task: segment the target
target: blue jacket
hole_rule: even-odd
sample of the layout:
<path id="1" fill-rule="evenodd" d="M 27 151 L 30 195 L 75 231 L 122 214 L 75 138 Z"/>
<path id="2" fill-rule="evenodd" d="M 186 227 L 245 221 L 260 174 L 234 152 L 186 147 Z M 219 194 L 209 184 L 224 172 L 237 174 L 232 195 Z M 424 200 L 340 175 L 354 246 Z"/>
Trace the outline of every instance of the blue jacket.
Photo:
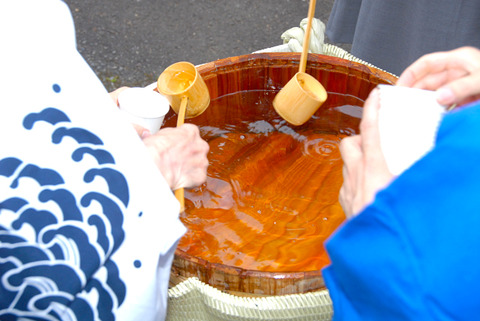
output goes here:
<path id="1" fill-rule="evenodd" d="M 377 194 L 375 201 L 358 215 L 343 225 L 326 243 L 332 264 L 322 271 L 334 305 L 334 320 L 480 320 L 480 298 L 478 292 L 480 288 L 480 101 L 469 106 L 446 115 L 440 126 L 435 148 L 396 179 L 388 187 Z"/>

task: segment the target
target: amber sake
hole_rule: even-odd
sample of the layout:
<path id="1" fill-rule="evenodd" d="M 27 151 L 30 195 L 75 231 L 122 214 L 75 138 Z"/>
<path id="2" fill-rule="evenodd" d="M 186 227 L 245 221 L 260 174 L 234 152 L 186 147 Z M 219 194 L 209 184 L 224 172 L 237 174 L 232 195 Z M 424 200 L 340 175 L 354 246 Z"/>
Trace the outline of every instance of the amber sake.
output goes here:
<path id="1" fill-rule="evenodd" d="M 322 243 L 345 218 L 338 201 L 338 195 L 342 180 L 342 164 L 338 145 L 344 133 L 309 128 L 297 129 L 277 117 L 260 117 L 269 114 L 273 92 L 252 91 L 239 93 L 213 101 L 209 108 L 238 108 L 244 111 L 237 121 L 219 128 L 206 125 L 200 127 L 201 134 L 210 144 L 208 177 L 207 182 L 198 188 L 185 191 L 185 203 L 186 209 L 181 217 L 189 232 L 180 240 L 179 248 L 190 254 L 214 263 L 220 263 L 252 270 L 271 271 L 310 271 L 320 269 L 329 262 Z"/>

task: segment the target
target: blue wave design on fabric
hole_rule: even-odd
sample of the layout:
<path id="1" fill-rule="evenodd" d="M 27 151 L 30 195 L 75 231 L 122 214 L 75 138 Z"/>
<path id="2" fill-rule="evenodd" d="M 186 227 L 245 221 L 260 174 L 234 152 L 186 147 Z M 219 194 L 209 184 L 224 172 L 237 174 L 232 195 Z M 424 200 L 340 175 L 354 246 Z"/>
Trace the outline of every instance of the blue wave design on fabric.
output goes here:
<path id="1" fill-rule="evenodd" d="M 32 208 L 28 208 L 20 214 L 18 219 L 17 219 L 12 223 L 12 227 L 16 230 L 20 230 L 22 228 L 23 224 L 27 224 L 31 226 L 35 231 L 37 236 L 45 227 L 55 224 L 59 221 L 57 219 L 51 212 L 43 210 L 37 210 Z"/>
<path id="2" fill-rule="evenodd" d="M 117 297 L 120 302 L 123 302 L 125 298 L 127 290 L 125 285 L 122 281 L 120 277 L 120 273 L 118 267 L 112 260 L 107 260 L 109 261 L 105 262 L 104 266 L 107 270 L 107 285 L 116 293 Z"/>
<path id="3" fill-rule="evenodd" d="M 113 308 L 113 301 L 109 293 L 105 289 L 101 283 L 96 280 L 91 280 L 87 285 L 85 289 L 89 292 L 90 291 L 95 289 L 99 296 L 99 301 L 98 305 L 107 308 L 105 309 L 100 309 L 99 314 L 99 320 L 104 320 L 108 321 L 111 320 L 115 320 L 115 315 L 111 312 Z"/>
<path id="4" fill-rule="evenodd" d="M 123 224 L 123 215 L 122 211 L 118 205 L 112 200 L 102 194 L 94 192 L 92 192 L 85 195 L 81 200 L 82 206 L 88 207 L 92 201 L 97 201 L 102 207 L 103 213 L 106 218 L 112 223 L 111 230 L 111 234 L 114 239 L 113 251 L 115 251 L 119 245 L 123 242 L 124 238 L 124 233 L 121 227 Z"/>
<path id="5" fill-rule="evenodd" d="M 66 221 L 70 220 L 81 221 L 83 220 L 83 216 L 81 211 L 76 204 L 76 200 L 74 195 L 69 191 L 65 189 L 61 189 L 55 190 L 46 189 L 39 193 L 39 200 L 45 203 L 51 201 L 56 202 L 62 210 L 64 220 Z"/>
<path id="6" fill-rule="evenodd" d="M 7 177 L 8 177 L 12 176 L 14 172 L 15 172 L 22 162 L 22 161 L 16 158 L 6 158 L 1 160 L 0 161 L 0 175 Z"/>
<path id="7" fill-rule="evenodd" d="M 71 122 L 67 115 L 63 112 L 55 108 L 46 108 L 38 113 L 32 113 L 25 117 L 23 122 L 23 126 L 28 130 L 32 129 L 35 123 L 41 121 L 49 123 L 55 125 L 61 122 Z"/>
<path id="8" fill-rule="evenodd" d="M 97 236 L 97 244 L 99 244 L 102 248 L 105 253 L 107 253 L 109 249 L 109 240 L 107 236 L 106 228 L 105 223 L 101 217 L 97 215 L 93 215 L 89 217 L 88 222 L 91 225 L 96 227 L 96 228 L 99 232 Z"/>
<path id="9" fill-rule="evenodd" d="M 15 291 L 11 291 L 2 286 L 0 286 L 0 301 L 11 302 L 16 298 L 17 292 Z M 0 260 L 0 275 L 4 275 L 7 271 L 14 269 L 18 266 L 10 261 L 7 261 L 3 263 L 1 261 L 3 260 Z M 8 320 L 7 317 L 3 317 L 2 315 L 2 311 L 0 309 L 0 320 Z M 16 320 L 18 319 L 14 319 L 12 320 Z"/>
<path id="10" fill-rule="evenodd" d="M 57 185 L 65 183 L 63 179 L 56 171 L 49 169 L 44 169 L 32 164 L 28 164 L 30 165 L 25 166 L 14 180 L 10 186 L 12 188 L 17 188 L 19 183 L 19 179 L 23 177 L 28 177 L 34 179 L 40 186 L 51 185 Z"/>
<path id="11" fill-rule="evenodd" d="M 75 315 L 81 315 L 81 320 L 90 321 L 94 321 L 95 319 L 93 311 L 92 311 L 89 303 L 82 299 L 77 299 L 70 305 L 70 309 L 71 309 Z M 59 304 L 65 306 L 69 303 L 69 298 L 60 295 L 58 296 L 49 296 L 45 298 L 41 298 L 35 301 L 35 307 L 40 310 L 45 310 L 53 304 Z M 52 314 L 56 319 L 61 320 L 61 315 L 56 314 L 54 310 Z M 103 320 L 102 318 L 98 320 Z"/>
<path id="12" fill-rule="evenodd" d="M 21 198 L 15 197 L 14 197 L 1 202 L 0 203 L 0 210 L 2 209 L 6 209 L 16 212 L 28 203 L 27 201 Z"/>
<path id="13" fill-rule="evenodd" d="M 104 150 L 97 149 L 93 149 L 89 147 L 84 147 L 77 149 L 72 155 L 72 159 L 78 162 L 82 160 L 85 154 L 88 154 L 94 157 L 99 165 L 108 164 L 113 164 L 115 163 L 114 159 L 110 153 Z"/>
<path id="14" fill-rule="evenodd" d="M 0 243 L 3 243 L 3 245 L 8 244 L 10 244 L 21 243 L 25 241 L 25 239 L 19 236 L 11 234 L 0 234 Z M 9 229 L 3 228 L 4 231 L 6 231 Z"/>
<path id="15" fill-rule="evenodd" d="M 92 169 L 87 172 L 84 177 L 85 182 L 89 183 L 93 181 L 97 176 L 103 177 L 107 183 L 110 193 L 116 196 L 122 201 L 125 206 L 128 206 L 129 199 L 128 184 L 124 176 L 119 172 L 113 169 L 109 168 L 103 168 L 101 169 Z"/>
<path id="16" fill-rule="evenodd" d="M 86 143 L 96 145 L 103 145 L 103 141 L 97 136 L 89 131 L 82 128 L 70 128 L 62 127 L 57 129 L 56 129 L 52 135 L 52 142 L 56 144 L 61 143 L 64 137 L 70 137 L 77 141 L 77 143 L 82 144 Z"/>
<path id="17" fill-rule="evenodd" d="M 4 259 L 8 258 L 12 259 L 13 258 L 17 259 L 21 266 L 22 265 L 33 262 L 40 261 L 48 260 L 50 258 L 46 254 L 44 250 L 31 246 L 21 243 L 16 246 L 10 247 L 0 247 L 0 258 Z"/>
<path id="18" fill-rule="evenodd" d="M 77 274 L 69 265 L 56 263 L 55 265 L 40 264 L 38 265 L 32 265 L 14 270 L 8 272 L 14 272 L 5 274 L 4 278 L 9 285 L 13 287 L 20 287 L 24 284 L 31 284 L 33 278 L 37 278 L 39 283 L 47 282 L 43 280 L 48 280 L 48 282 L 53 282 L 57 291 L 68 293 L 78 293 L 83 287 L 82 283 Z M 32 286 L 42 293 L 43 287 L 39 285 Z M 51 288 L 51 285 L 47 284 L 42 284 L 46 288 Z M 68 279 L 68 283 L 64 281 Z"/>
<path id="19" fill-rule="evenodd" d="M 75 248 L 64 247 L 72 253 L 64 253 L 63 257 L 73 257 L 77 254 L 78 265 L 85 275 L 92 275 L 100 264 L 100 255 L 95 248 L 89 241 L 88 235 L 82 230 L 75 226 L 66 225 L 56 229 L 51 229 L 44 233 L 41 240 L 45 243 L 51 242 L 58 238 L 58 236 L 63 236 L 68 240 L 70 244 L 74 243 Z"/>
<path id="20" fill-rule="evenodd" d="M 2 311 L 0 311 L 0 320 L 5 321 L 16 321 L 20 320 L 31 321 L 57 321 L 62 319 L 59 317 L 43 317 L 35 315 L 35 313 L 27 313 L 23 311 L 17 311 L 14 313 L 10 312 L 2 313 Z M 54 315 L 53 312 L 52 315 Z"/>
<path id="21" fill-rule="evenodd" d="M 71 123 L 69 117 L 59 109 L 49 107 L 38 113 L 31 113 L 24 118 L 22 125 L 34 135 L 37 129 L 45 131 L 45 126 L 34 127 L 37 122 L 51 123 L 51 140 L 44 143 L 53 143 L 62 148 L 63 137 L 71 137 L 80 145 L 66 160 L 76 164 L 85 161 L 85 155 L 90 155 L 101 165 L 108 165 L 113 168 L 91 168 L 86 170 L 83 180 L 77 183 L 87 186 L 82 195 L 77 195 L 67 187 L 64 178 L 69 172 L 61 173 L 52 168 L 44 168 L 10 155 L 0 160 L 0 176 L 6 177 L 10 188 L 20 194 L 7 197 L 0 195 L 0 320 L 17 320 L 22 317 L 28 320 L 72 320 L 112 320 L 116 319 L 114 311 L 125 301 L 127 290 L 116 262 L 110 258 L 120 246 L 125 238 L 123 210 L 129 205 L 129 187 L 125 176 L 114 167 L 115 159 L 107 150 L 95 149 L 90 145 L 104 145 L 97 135 L 83 128 L 55 127 L 61 123 Z M 34 194 L 23 195 L 22 183 L 33 180 L 38 187 Z M 90 184 L 98 177 L 103 178 L 108 186 L 108 192 L 93 190 L 93 186 L 102 186 L 97 184 Z M 86 293 L 95 292 L 96 302 L 91 302 L 79 295 L 82 291 Z M 106 280 L 96 278 L 99 269 L 106 270 Z M 10 223 L 6 224 L 1 218 L 5 213 L 9 213 Z M 100 213 L 89 213 L 100 205 Z M 83 213 L 88 209 L 89 216 Z"/>

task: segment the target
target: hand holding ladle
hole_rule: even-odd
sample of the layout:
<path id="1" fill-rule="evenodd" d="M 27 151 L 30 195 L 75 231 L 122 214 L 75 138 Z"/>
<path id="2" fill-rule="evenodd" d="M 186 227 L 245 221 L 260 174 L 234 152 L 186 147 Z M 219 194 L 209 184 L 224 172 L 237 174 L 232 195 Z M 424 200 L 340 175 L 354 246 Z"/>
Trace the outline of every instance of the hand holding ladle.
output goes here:
<path id="1" fill-rule="evenodd" d="M 203 79 L 194 65 L 188 62 L 178 62 L 166 68 L 163 73 L 159 76 L 157 83 L 157 90 L 168 99 L 173 110 L 178 114 L 177 123 L 177 127 L 184 125 L 184 118 L 191 118 L 200 115 L 209 106 L 210 98 L 208 89 Z M 184 190 L 182 188 L 175 190 L 175 195 L 181 206 L 181 212 L 183 212 L 185 207 L 184 202 Z"/>

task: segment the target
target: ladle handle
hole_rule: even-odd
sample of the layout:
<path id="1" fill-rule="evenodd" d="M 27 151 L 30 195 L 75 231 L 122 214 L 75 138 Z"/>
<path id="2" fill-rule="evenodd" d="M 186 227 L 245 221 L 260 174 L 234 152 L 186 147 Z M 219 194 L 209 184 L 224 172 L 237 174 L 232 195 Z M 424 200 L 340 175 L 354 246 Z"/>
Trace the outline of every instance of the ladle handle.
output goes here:
<path id="1" fill-rule="evenodd" d="M 179 201 L 180 205 L 180 213 L 184 212 L 185 211 L 184 194 L 184 188 L 180 188 L 174 191 L 176 192 L 174 192 L 176 199 Z"/>
<path id="2" fill-rule="evenodd" d="M 182 98 L 178 114 L 177 123 L 177 127 L 179 127 L 184 124 L 184 121 L 185 117 L 188 98 L 187 96 L 182 97 Z"/>
<path id="3" fill-rule="evenodd" d="M 177 127 L 179 127 L 184 124 L 186 109 L 188 101 L 188 97 L 186 96 L 182 98 L 181 103 L 178 114 L 177 123 Z M 180 213 L 184 212 L 185 208 L 184 197 L 184 189 L 182 188 L 178 188 L 180 189 L 175 190 L 175 196 L 179 202 L 180 204 Z"/>
<path id="4" fill-rule="evenodd" d="M 312 22 L 315 12 L 316 2 L 316 0 L 310 0 L 308 15 L 307 25 L 303 44 L 303 51 L 302 51 L 300 63 L 299 68 L 299 72 L 305 72 L 306 68 L 310 39 L 311 30 Z"/>

